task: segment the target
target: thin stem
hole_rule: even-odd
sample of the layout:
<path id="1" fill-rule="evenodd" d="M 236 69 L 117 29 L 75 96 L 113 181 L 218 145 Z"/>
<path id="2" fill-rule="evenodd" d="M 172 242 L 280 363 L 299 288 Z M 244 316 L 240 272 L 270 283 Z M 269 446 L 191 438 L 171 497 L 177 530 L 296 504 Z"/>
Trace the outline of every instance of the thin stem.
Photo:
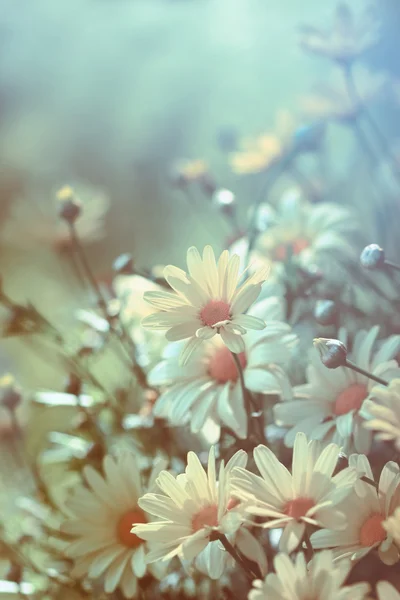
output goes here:
<path id="1" fill-rule="evenodd" d="M 366 476 L 362 476 L 360 479 L 365 482 L 372 486 L 377 490 L 379 490 L 379 486 L 378 485 L 375 481 L 371 479 Z"/>
<path id="2" fill-rule="evenodd" d="M 290 166 L 289 171 L 297 181 L 300 186 L 303 190 L 306 195 L 312 200 L 317 199 L 318 195 L 317 191 L 312 183 L 308 178 L 293 162 Z"/>
<path id="3" fill-rule="evenodd" d="M 258 407 L 252 395 L 245 385 L 243 369 L 239 359 L 238 354 L 232 352 L 233 359 L 235 363 L 238 372 L 245 410 L 247 415 L 248 422 L 249 436 L 250 436 L 252 428 L 252 420 L 257 421 L 259 431 L 258 432 L 258 436 L 261 441 L 265 441 L 264 432 L 263 421 L 257 415 L 254 419 L 253 412 L 260 412 Z"/>
<path id="4" fill-rule="evenodd" d="M 351 361 L 347 359 L 346 360 L 344 367 L 345 366 L 363 375 L 376 382 L 385 386 L 389 386 L 389 382 L 358 366 Z"/>
<path id="5" fill-rule="evenodd" d="M 119 318 L 119 328 L 115 327 L 109 318 L 107 303 L 97 282 L 93 274 L 89 264 L 73 223 L 69 223 L 69 229 L 72 243 L 75 250 L 80 261 L 86 276 L 97 297 L 98 304 L 109 324 L 111 332 L 118 338 L 127 353 L 132 365 L 132 369 L 140 386 L 146 389 L 148 388 L 146 373 L 141 366 L 137 363 L 136 356 L 137 352 L 136 347 L 131 337 Z"/>
<path id="6" fill-rule="evenodd" d="M 294 156 L 293 150 L 283 158 L 272 173 L 269 172 L 261 187 L 258 197 L 253 207 L 252 215 L 249 224 L 248 245 L 245 262 L 245 266 L 248 265 L 251 252 L 253 250 L 256 240 L 258 231 L 256 226 L 258 209 L 263 200 L 266 198 L 268 192 L 272 186 L 280 176 L 292 163 Z"/>
<path id="7" fill-rule="evenodd" d="M 257 578 L 258 576 L 249 566 L 243 559 L 235 548 L 229 541 L 225 535 L 218 532 L 215 537 L 221 542 L 225 549 L 243 569 L 245 571 L 246 575 L 250 581 Z"/>
<path id="8" fill-rule="evenodd" d="M 384 264 L 389 267 L 397 271 L 400 271 L 400 265 L 391 261 L 385 259 Z"/>
<path id="9" fill-rule="evenodd" d="M 349 93 L 353 101 L 357 103 L 362 109 L 362 114 L 366 121 L 368 122 L 371 129 L 374 133 L 383 154 L 389 159 L 391 171 L 396 179 L 400 182 L 400 170 L 396 158 L 393 154 L 390 147 L 390 143 L 372 116 L 370 112 L 366 107 L 365 104 L 356 87 L 352 68 L 349 63 L 345 68 L 345 75 Z"/>

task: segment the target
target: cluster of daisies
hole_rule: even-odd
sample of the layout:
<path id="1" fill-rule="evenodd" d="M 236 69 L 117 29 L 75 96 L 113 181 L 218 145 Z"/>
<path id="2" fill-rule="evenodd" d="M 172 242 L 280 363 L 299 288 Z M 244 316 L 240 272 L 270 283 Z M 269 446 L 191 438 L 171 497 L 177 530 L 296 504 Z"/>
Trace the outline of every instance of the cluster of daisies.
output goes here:
<path id="1" fill-rule="evenodd" d="M 161 579 L 179 564 L 189 575 L 199 571 L 214 581 L 240 567 L 249 579 L 248 600 L 277 599 L 287 600 L 367 598 L 370 591 L 368 583 L 344 584 L 353 563 L 375 550 L 383 564 L 392 565 L 400 560 L 400 469 L 395 461 L 386 462 L 377 481 L 367 458 L 374 440 L 400 440 L 400 417 L 397 403 L 400 393 L 400 369 L 395 358 L 400 348 L 400 335 L 378 340 L 379 328 L 358 332 L 348 355 L 363 372 L 359 373 L 344 366 L 329 371 L 312 348 L 306 384 L 291 385 L 290 366 L 298 346 L 298 337 L 286 322 L 283 297 L 263 297 L 263 285 L 269 272 L 265 267 L 240 272 L 240 256 L 224 251 L 217 260 L 210 245 L 200 254 L 196 248 L 190 248 L 187 256 L 188 272 L 168 265 L 163 273 L 172 291 L 159 288 L 145 293 L 145 300 L 157 310 L 143 319 L 143 327 L 167 332 L 163 359 L 149 371 L 149 384 L 158 393 L 153 408 L 155 417 L 166 420 L 171 427 L 189 426 L 192 433 L 214 441 L 208 453 L 189 452 L 183 474 L 163 461 L 156 463 L 150 475 L 142 473 L 133 454 L 124 450 L 104 456 L 101 472 L 87 465 L 83 472 L 86 484 L 78 486 L 65 505 L 67 517 L 60 529 L 71 539 L 64 552 L 74 562 L 73 577 L 102 580 L 106 594 L 119 588 L 126 598 L 135 598 L 146 575 Z M 272 414 L 278 430 L 284 430 L 283 443 L 293 450 L 291 470 L 278 458 L 266 424 Z M 376 588 L 380 599 L 400 598 L 396 590 L 383 580 Z M 233 441 L 226 454 L 220 441 L 227 435 Z M 339 330 L 343 348 L 347 342 L 346 330 Z M 371 375 L 391 385 L 376 384 Z"/>

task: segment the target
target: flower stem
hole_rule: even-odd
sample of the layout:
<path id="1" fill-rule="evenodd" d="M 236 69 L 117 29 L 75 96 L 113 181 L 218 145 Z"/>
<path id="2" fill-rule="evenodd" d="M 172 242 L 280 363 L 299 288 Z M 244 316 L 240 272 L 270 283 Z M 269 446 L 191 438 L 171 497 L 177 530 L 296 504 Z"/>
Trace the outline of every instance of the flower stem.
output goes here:
<path id="1" fill-rule="evenodd" d="M 254 579 L 258 578 L 258 576 L 250 567 L 235 548 L 229 541 L 225 535 L 221 533 L 217 532 L 215 538 L 221 542 L 225 549 L 243 569 L 245 571 L 246 575 L 251 582 Z"/>
<path id="2" fill-rule="evenodd" d="M 347 359 L 346 360 L 344 367 L 345 366 L 363 375 L 376 382 L 385 386 L 389 386 L 389 382 L 358 366 L 351 361 Z"/>
<path id="3" fill-rule="evenodd" d="M 241 388 L 243 397 L 244 406 L 247 414 L 248 421 L 249 435 L 251 432 L 251 427 L 253 416 L 253 411 L 259 413 L 259 409 L 254 400 L 251 393 L 246 387 L 244 379 L 244 375 L 242 366 L 239 359 L 238 354 L 231 352 L 234 361 L 237 369 Z M 257 421 L 259 424 L 259 430 L 258 434 L 261 441 L 264 441 L 263 426 L 262 422 L 256 417 Z"/>
<path id="4" fill-rule="evenodd" d="M 371 479 L 366 476 L 362 476 L 360 479 L 365 482 L 372 486 L 377 490 L 379 490 L 379 486 L 378 485 L 375 481 Z"/>
<path id="5" fill-rule="evenodd" d="M 400 271 L 400 265 L 391 261 L 385 259 L 384 264 L 385 265 L 397 271 Z"/>
<path id="6" fill-rule="evenodd" d="M 352 100 L 362 108 L 362 114 L 364 118 L 368 123 L 373 132 L 382 152 L 387 158 L 389 160 L 390 168 L 396 180 L 400 183 L 400 169 L 397 163 L 396 157 L 393 154 L 390 147 L 390 143 L 372 116 L 359 94 L 355 82 L 351 64 L 347 64 L 344 69 L 345 78 L 349 94 Z"/>
<path id="7" fill-rule="evenodd" d="M 102 311 L 110 326 L 111 331 L 119 340 L 127 353 L 132 364 L 132 369 L 140 386 L 146 389 L 148 388 L 146 373 L 137 362 L 136 357 L 137 352 L 136 347 L 129 333 L 119 319 L 119 327 L 115 327 L 109 317 L 107 303 L 97 282 L 93 274 L 73 223 L 69 223 L 69 227 L 72 245 L 79 259 L 87 279 L 94 291 L 96 295 L 99 307 Z"/>

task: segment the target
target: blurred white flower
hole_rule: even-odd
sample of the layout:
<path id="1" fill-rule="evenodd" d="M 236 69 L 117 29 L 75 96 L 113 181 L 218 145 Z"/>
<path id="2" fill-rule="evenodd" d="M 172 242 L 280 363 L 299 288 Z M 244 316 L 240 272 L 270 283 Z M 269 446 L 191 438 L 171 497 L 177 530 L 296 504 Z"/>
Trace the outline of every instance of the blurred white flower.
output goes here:
<path id="1" fill-rule="evenodd" d="M 294 560 L 284 553 L 278 554 L 274 559 L 275 573 L 268 574 L 264 581 L 260 580 L 253 581 L 253 589 L 249 592 L 248 600 L 302 600 L 356 600 L 364 600 L 370 586 L 366 583 L 359 583 L 348 586 L 343 586 L 351 568 L 351 561 L 341 561 L 335 563 L 331 552 L 325 551 L 315 555 L 308 566 L 304 554 L 299 553 Z"/>
<path id="2" fill-rule="evenodd" d="M 274 406 L 274 413 L 277 424 L 291 428 L 285 436 L 285 445 L 292 447 L 297 431 L 303 431 L 312 439 L 332 441 L 342 447 L 346 455 L 354 451 L 368 453 L 372 442 L 372 433 L 363 426 L 362 410 L 364 401 L 370 398 L 371 390 L 377 385 L 374 381 L 345 367 L 330 370 L 322 363 L 317 351 L 314 348 L 311 352 L 311 363 L 307 370 L 307 383 L 294 388 L 295 399 L 279 403 Z M 387 380 L 400 376 L 400 368 L 394 358 L 400 349 L 400 335 L 389 336 L 380 346 L 378 350 L 374 351 L 379 333 L 379 327 L 374 327 L 369 331 L 361 331 L 356 334 L 352 350 L 347 357 L 360 367 Z M 347 335 L 345 330 L 339 330 L 339 339 L 347 346 Z"/>
<path id="3" fill-rule="evenodd" d="M 179 367 L 178 358 L 181 346 L 173 343 L 166 348 L 165 357 L 149 374 L 148 381 L 151 386 L 161 386 L 164 390 L 156 401 L 154 408 L 154 415 L 161 418 L 167 418 L 173 426 L 189 423 L 192 433 L 199 433 L 208 418 L 231 429 L 241 438 L 247 437 L 247 417 L 237 370 L 232 354 L 219 338 L 215 338 L 204 344 L 194 353 L 189 365 Z M 277 298 L 269 298 L 254 305 L 249 311 L 249 315 L 259 317 L 267 322 L 266 328 L 260 332 L 249 332 L 244 336 L 245 350 L 238 355 L 243 368 L 245 384 L 250 392 L 262 393 L 291 394 L 291 387 L 283 368 L 288 368 L 293 348 L 297 342 L 297 338 L 291 331 L 290 326 L 282 322 L 284 317 L 282 302 Z"/>
<path id="4" fill-rule="evenodd" d="M 332 478 L 341 450 L 336 444 L 331 444 L 322 450 L 321 445 L 314 441 L 308 442 L 304 433 L 298 433 L 295 440 L 292 464 L 292 475 L 269 448 L 259 445 L 254 451 L 254 459 L 261 475 L 260 477 L 242 468 L 235 469 L 232 478 L 232 488 L 234 495 L 246 502 L 246 510 L 253 515 L 266 519 L 260 526 L 267 528 L 284 528 L 279 544 L 280 550 L 290 553 L 295 550 L 303 538 L 307 524 L 321 527 L 327 525 L 333 529 L 342 529 L 347 525 L 344 516 L 338 508 L 338 504 L 349 495 L 356 480 L 356 469 L 346 468 Z"/>
<path id="5" fill-rule="evenodd" d="M 49 247 L 59 253 L 70 247 L 70 236 L 67 223 L 59 215 L 59 202 L 55 196 L 49 197 L 33 190 L 33 193 L 19 199 L 12 203 L 9 216 L 2 231 L 2 238 L 6 244 L 14 247 L 25 248 L 33 244 Z M 102 239 L 105 235 L 105 218 L 110 206 L 110 201 L 106 193 L 87 184 L 77 183 L 72 186 L 74 192 L 81 205 L 81 213 L 75 224 L 76 231 L 83 244 L 88 244 Z"/>
<path id="6" fill-rule="evenodd" d="M 381 440 L 393 441 L 397 450 L 400 450 L 400 379 L 394 379 L 389 383 L 389 387 L 377 386 L 372 389 L 370 395 L 370 399 L 365 401 L 361 414 L 366 421 L 363 424 L 365 428 L 373 431 L 376 439 Z"/>
<path id="7" fill-rule="evenodd" d="M 393 462 L 388 462 L 382 470 L 379 481 L 378 490 L 371 484 L 359 479 L 356 484 L 354 491 L 339 507 L 346 517 L 347 525 L 343 531 L 332 531 L 332 528 L 318 531 L 311 536 L 311 543 L 315 549 L 326 548 L 334 548 L 333 552 L 336 559 L 343 558 L 360 559 L 373 549 L 377 548 L 380 559 L 386 564 L 393 564 L 399 560 L 399 551 L 393 541 L 393 537 L 385 531 L 383 523 L 393 512 L 400 502 L 400 473 L 399 466 Z M 349 459 L 349 465 L 357 470 L 358 474 L 374 481 L 374 477 L 368 460 L 365 455 L 351 455 Z"/>
<path id="8" fill-rule="evenodd" d="M 187 256 L 188 274 L 176 267 L 170 265 L 164 268 L 164 277 L 176 293 L 162 291 L 145 293 L 144 298 L 159 311 L 144 318 L 141 325 L 149 329 L 167 330 L 166 337 L 170 342 L 190 338 L 181 353 L 181 364 L 185 364 L 193 352 L 203 341 L 211 338 L 219 333 L 223 341 L 232 352 L 239 353 L 244 351 L 244 342 L 242 336 L 250 329 L 262 330 L 266 323 L 261 319 L 245 314 L 258 297 L 268 272 L 267 269 L 260 270 L 246 279 L 240 285 L 239 266 L 240 258 L 236 255 L 229 257 L 229 252 L 225 250 L 221 255 L 217 263 L 211 246 L 205 246 L 202 258 L 195 246 L 188 249 Z"/>
<path id="9" fill-rule="evenodd" d="M 215 579 L 220 578 L 230 558 L 219 541 L 211 541 L 211 536 L 217 532 L 227 535 L 228 539 L 248 558 L 258 563 L 262 573 L 266 573 L 266 563 L 265 554 L 261 545 L 243 526 L 244 512 L 239 502 L 232 498 L 230 482 L 232 469 L 236 466 L 245 466 L 247 462 L 247 454 L 242 450 L 238 451 L 229 461 L 226 466 L 221 462 L 218 477 L 216 471 L 214 447 L 210 447 L 207 474 L 194 452 L 188 452 L 186 474 L 175 477 L 165 471 L 161 472 L 156 481 L 164 494 L 145 494 L 138 502 L 142 509 L 162 520 L 135 526 L 132 532 L 153 544 L 154 548 L 147 557 L 148 562 L 164 561 L 176 556 L 190 563 L 194 561 L 195 567 Z"/>
<path id="10" fill-rule="evenodd" d="M 103 459 L 104 476 L 100 475 L 92 466 L 85 466 L 83 473 L 88 487 L 81 485 L 76 488 L 73 495 L 67 502 L 67 510 L 71 516 L 61 524 L 61 531 L 77 538 L 65 548 L 65 554 L 74 561 L 72 576 L 80 578 L 86 576 L 92 579 L 104 578 L 104 589 L 106 593 L 111 593 L 119 587 L 127 599 L 137 597 L 138 591 L 137 579 L 145 576 L 147 570 L 146 555 L 149 546 L 131 532 L 133 524 L 147 522 L 147 516 L 138 505 L 138 499 L 144 493 L 140 473 L 135 458 L 131 453 L 125 452 L 114 458 L 109 455 Z M 164 465 L 161 461 L 154 469 L 149 482 L 149 487 L 153 487 L 155 478 Z M 150 569 L 152 574 L 159 577 L 163 572 L 154 564 Z"/>
<path id="11" fill-rule="evenodd" d="M 397 507 L 394 511 L 392 515 L 387 518 L 383 523 L 383 527 L 392 538 L 397 545 L 400 546 L 400 507 Z"/>

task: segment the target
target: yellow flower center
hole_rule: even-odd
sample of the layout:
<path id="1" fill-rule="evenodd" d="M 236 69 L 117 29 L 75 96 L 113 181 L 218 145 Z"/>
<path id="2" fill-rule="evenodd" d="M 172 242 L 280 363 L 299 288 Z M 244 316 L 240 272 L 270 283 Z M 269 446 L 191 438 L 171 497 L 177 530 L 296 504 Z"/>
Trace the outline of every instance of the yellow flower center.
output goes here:
<path id="1" fill-rule="evenodd" d="M 208 366 L 208 373 L 210 377 L 219 383 L 225 383 L 229 381 L 236 382 L 238 377 L 237 369 L 231 353 L 228 348 L 222 347 L 217 349 L 210 359 Z M 241 353 L 237 356 L 243 369 L 246 365 L 246 360 L 245 353 Z"/>
<path id="2" fill-rule="evenodd" d="M 365 547 L 369 547 L 381 542 L 386 539 L 387 534 L 382 525 L 384 518 L 380 513 L 375 513 L 370 516 L 362 525 L 359 534 L 359 541 L 361 546 Z"/>
<path id="3" fill-rule="evenodd" d="M 315 504 L 314 500 L 310 498 L 304 498 L 300 497 L 293 500 L 287 502 L 284 508 L 283 512 L 287 515 L 297 520 L 306 515 L 306 514 Z"/>
<path id="4" fill-rule="evenodd" d="M 147 522 L 144 512 L 139 508 L 135 508 L 130 510 L 122 515 L 117 524 L 117 537 L 119 542 L 124 546 L 131 548 L 136 548 L 145 542 L 141 538 L 130 532 L 134 524 L 143 523 Z"/>
<path id="5" fill-rule="evenodd" d="M 359 410 L 365 398 L 367 397 L 368 393 L 367 387 L 364 384 L 356 383 L 351 385 L 340 393 L 337 397 L 334 406 L 334 412 L 337 416 L 345 414 L 353 410 Z"/>
<path id="6" fill-rule="evenodd" d="M 192 521 L 192 529 L 193 533 L 194 533 L 206 527 L 216 527 L 218 524 L 218 509 L 217 505 L 209 505 L 204 507 L 197 513 L 193 516 Z"/>
<path id="7" fill-rule="evenodd" d="M 200 313 L 200 318 L 202 322 L 205 326 L 212 326 L 221 321 L 230 320 L 230 305 L 222 300 L 210 300 L 202 309 Z"/>

